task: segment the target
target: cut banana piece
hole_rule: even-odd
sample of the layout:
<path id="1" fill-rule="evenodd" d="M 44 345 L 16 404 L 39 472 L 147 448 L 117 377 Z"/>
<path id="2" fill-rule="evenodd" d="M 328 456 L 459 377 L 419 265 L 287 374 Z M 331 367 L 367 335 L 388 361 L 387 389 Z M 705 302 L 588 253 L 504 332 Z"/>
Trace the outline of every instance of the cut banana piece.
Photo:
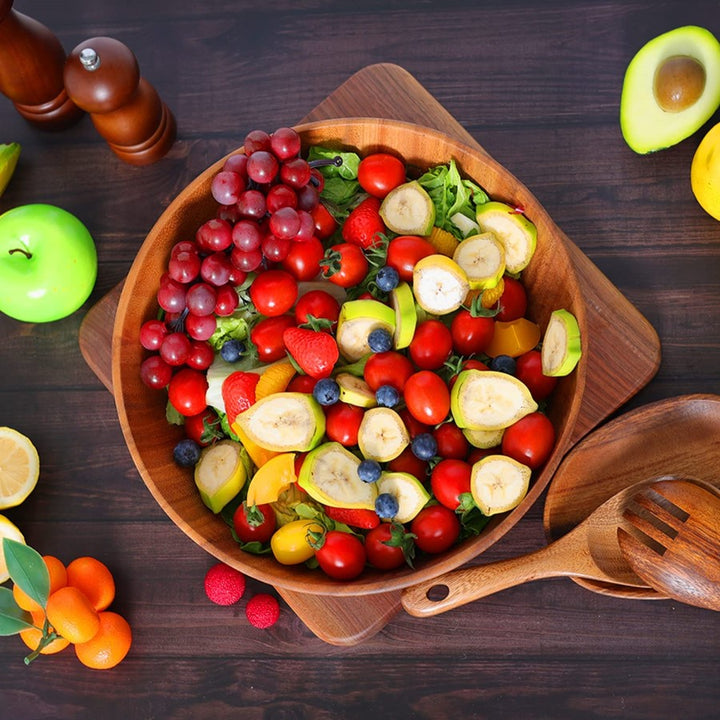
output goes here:
<path id="1" fill-rule="evenodd" d="M 502 372 L 471 369 L 460 372 L 451 391 L 451 411 L 456 424 L 462 428 L 491 431 L 506 428 L 528 414 L 537 410 L 537 404 L 525 384 L 515 377 Z"/>
<path id="2" fill-rule="evenodd" d="M 518 273 L 525 269 L 530 262 L 535 251 L 537 242 L 537 228 L 521 212 L 507 204 L 496 201 L 491 201 L 478 206 L 476 215 L 479 228 L 483 232 L 492 231 L 504 245 L 506 267 L 509 273 Z"/>
<path id="3" fill-rule="evenodd" d="M 376 483 L 364 483 L 358 476 L 357 471 L 360 461 L 356 456 L 337 442 L 328 442 L 317 447 L 305 457 L 298 479 L 298 485 L 316 501 L 331 507 L 373 510 L 378 492 Z"/>
<path id="4" fill-rule="evenodd" d="M 468 279 L 464 270 L 452 259 L 440 254 L 433 254 L 426 257 L 417 262 L 413 270 L 413 291 L 418 305 L 427 312 L 434 315 L 442 315 L 450 313 L 458 309 L 462 304 L 470 289 Z"/>
<path id="5" fill-rule="evenodd" d="M 401 349 L 409 346 L 413 338 L 418 320 L 415 302 L 415 298 L 409 284 L 405 282 L 400 282 L 390 293 L 389 298 L 390 304 L 395 314 L 394 345 L 396 349 Z"/>
<path id="6" fill-rule="evenodd" d="M 368 342 L 369 335 L 374 329 L 382 328 L 393 334 L 395 329 L 395 313 L 392 308 L 377 300 L 369 299 L 362 299 L 343 303 L 338 319 L 336 338 L 338 349 L 345 359 L 351 362 L 358 360 L 371 352 Z"/>
<path id="7" fill-rule="evenodd" d="M 204 504 L 214 513 L 220 512 L 224 506 L 239 493 L 247 479 L 246 469 L 241 454 L 239 444 L 231 440 L 223 440 L 208 447 L 203 450 L 194 472 L 194 480 Z"/>
<path id="8" fill-rule="evenodd" d="M 358 445 L 362 454 L 366 459 L 375 460 L 379 462 L 387 462 L 399 456 L 408 445 L 410 441 L 408 432 L 399 414 L 391 408 L 379 407 L 366 410 L 358 431 Z"/>
<path id="9" fill-rule="evenodd" d="M 490 455 L 480 460 L 473 465 L 471 475 L 471 492 L 474 502 L 484 515 L 489 516 L 508 511 L 516 507 L 527 494 L 531 473 L 530 468 L 509 457 L 501 455 Z"/>
<path id="10" fill-rule="evenodd" d="M 504 433 L 504 429 L 492 430 L 484 430 L 465 428 L 462 431 L 464 436 L 473 447 L 484 449 L 494 448 L 501 444 Z"/>
<path id="11" fill-rule="evenodd" d="M 349 373 L 344 372 L 334 376 L 339 388 L 340 394 L 339 398 L 342 402 L 364 408 L 369 408 L 377 405 L 377 401 L 374 393 L 366 381 Z"/>
<path id="12" fill-rule="evenodd" d="M 541 355 L 542 373 L 547 376 L 556 377 L 568 375 L 576 366 L 582 355 L 580 328 L 575 317 L 568 310 L 560 309 L 552 312 L 542 343 Z"/>
<path id="13" fill-rule="evenodd" d="M 483 289 L 495 287 L 503 276 L 505 269 L 505 251 L 504 246 L 491 231 L 469 237 L 459 243 L 453 255 L 453 260 L 465 271 L 471 289 Z"/>
<path id="14" fill-rule="evenodd" d="M 398 502 L 398 510 L 394 518 L 395 522 L 404 523 L 410 522 L 430 500 L 430 495 L 420 481 L 412 474 L 401 472 L 384 472 L 376 484 L 378 494 L 387 493 L 395 497 Z"/>
<path id="15" fill-rule="evenodd" d="M 389 229 L 401 235 L 429 235 L 433 227 L 435 219 L 435 207 L 427 191 L 416 180 L 401 185 L 391 190 L 382 202 L 379 213 L 385 224 Z"/>

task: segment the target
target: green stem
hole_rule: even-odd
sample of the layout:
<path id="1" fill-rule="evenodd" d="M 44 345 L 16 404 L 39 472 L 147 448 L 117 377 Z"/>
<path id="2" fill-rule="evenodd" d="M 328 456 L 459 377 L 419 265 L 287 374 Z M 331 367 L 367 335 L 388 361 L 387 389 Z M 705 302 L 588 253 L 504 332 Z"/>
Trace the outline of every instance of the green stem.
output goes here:
<path id="1" fill-rule="evenodd" d="M 60 637 L 58 634 L 53 631 L 47 634 L 44 634 L 35 650 L 26 656 L 24 659 L 25 664 L 28 665 L 36 659 L 44 648 L 52 642 Z"/>
<path id="2" fill-rule="evenodd" d="M 21 248 L 13 248 L 15 249 L 10 249 L 8 252 L 9 254 L 13 254 L 17 252 L 24 254 L 28 259 L 32 258 L 32 254 L 26 250 Z"/>

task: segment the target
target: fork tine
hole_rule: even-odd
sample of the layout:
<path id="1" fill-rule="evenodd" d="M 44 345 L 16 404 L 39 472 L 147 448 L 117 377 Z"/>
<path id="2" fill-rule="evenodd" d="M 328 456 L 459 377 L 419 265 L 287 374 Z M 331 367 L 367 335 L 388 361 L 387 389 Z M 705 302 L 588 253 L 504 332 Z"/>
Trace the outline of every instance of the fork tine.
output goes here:
<path id="1" fill-rule="evenodd" d="M 627 507 L 623 514 L 623 518 L 634 528 L 651 541 L 664 548 L 677 536 L 677 532 L 670 528 L 663 528 L 662 524 L 658 524 L 655 520 L 654 516 L 645 514 L 640 514 L 631 507 Z"/>
<path id="2" fill-rule="evenodd" d="M 652 489 L 648 489 L 634 496 L 631 502 L 643 509 L 656 520 L 675 531 L 674 534 L 668 532 L 667 534 L 673 537 L 678 533 L 689 516 L 688 513 L 683 510 L 660 493 Z"/>

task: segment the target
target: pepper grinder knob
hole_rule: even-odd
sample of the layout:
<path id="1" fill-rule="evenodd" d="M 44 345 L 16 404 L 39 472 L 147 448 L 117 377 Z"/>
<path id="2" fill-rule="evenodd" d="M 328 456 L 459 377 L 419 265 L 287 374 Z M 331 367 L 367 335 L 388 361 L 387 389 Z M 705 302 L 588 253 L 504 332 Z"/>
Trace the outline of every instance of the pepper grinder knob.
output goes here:
<path id="1" fill-rule="evenodd" d="M 174 117 L 153 87 L 141 76 L 137 60 L 129 48 L 119 41 L 108 37 L 96 37 L 84 41 L 71 52 L 65 64 L 64 81 L 68 94 L 76 105 L 89 113 L 95 127 L 116 155 L 129 164 L 138 165 L 151 164 L 165 155 L 175 141 L 176 129 Z"/>

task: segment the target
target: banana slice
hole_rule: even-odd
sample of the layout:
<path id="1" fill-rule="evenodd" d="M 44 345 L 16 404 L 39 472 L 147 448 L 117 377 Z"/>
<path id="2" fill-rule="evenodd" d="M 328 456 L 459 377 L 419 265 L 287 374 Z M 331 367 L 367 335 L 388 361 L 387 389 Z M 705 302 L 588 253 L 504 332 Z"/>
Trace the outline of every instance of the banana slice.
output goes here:
<path id="1" fill-rule="evenodd" d="M 427 191 L 416 180 L 403 184 L 390 191 L 383 201 L 379 210 L 380 215 L 387 227 L 400 235 L 417 235 L 424 236 L 429 235 L 432 230 L 435 219 L 435 207 Z"/>
<path id="2" fill-rule="evenodd" d="M 408 445 L 410 441 L 408 432 L 399 414 L 391 408 L 377 407 L 366 411 L 360 425 L 358 432 L 358 446 L 363 456 L 367 459 L 375 460 L 379 462 L 387 462 L 397 457 Z"/>
<path id="3" fill-rule="evenodd" d="M 365 380 L 357 377 L 349 373 L 343 372 L 335 376 L 335 379 L 338 384 L 340 392 L 340 401 L 360 407 L 367 408 L 373 407 L 377 405 L 375 394 Z"/>
<path id="4" fill-rule="evenodd" d="M 504 246 L 491 231 L 469 237 L 459 243 L 453 255 L 453 260 L 465 271 L 471 289 L 483 289 L 495 287 L 503 276 L 505 269 L 505 251 Z"/>
<path id="5" fill-rule="evenodd" d="M 413 270 L 413 292 L 419 306 L 428 313 L 435 315 L 443 315 L 457 310 L 462 304 L 470 289 L 468 279 L 464 270 L 452 259 L 440 254 L 433 254 L 426 257 L 417 262 Z"/>
<path id="6" fill-rule="evenodd" d="M 529 264 L 535 251 L 537 242 L 537 230 L 534 224 L 514 208 L 504 203 L 496 201 L 491 201 L 478 206 L 476 214 L 478 226 L 482 232 L 493 231 L 504 246 L 506 267 L 509 273 L 519 273 Z"/>
<path id="7" fill-rule="evenodd" d="M 220 512 L 225 505 L 236 496 L 246 482 L 247 475 L 240 451 L 240 445 L 232 440 L 223 440 L 204 449 L 194 470 L 194 480 L 204 504 L 214 513 Z"/>
<path id="8" fill-rule="evenodd" d="M 373 509 L 378 492 L 376 483 L 364 483 L 358 476 L 357 469 L 361 461 L 352 453 L 337 442 L 327 442 L 317 447 L 305 457 L 298 479 L 298 485 L 315 500 L 327 506 L 358 509 Z"/>
<path id="9" fill-rule="evenodd" d="M 405 282 L 401 282 L 391 291 L 389 296 L 390 306 L 394 309 L 395 317 L 394 344 L 396 349 L 400 349 L 408 347 L 413 338 L 418 320 L 414 296 L 411 288 L 409 284 Z"/>
<path id="10" fill-rule="evenodd" d="M 541 362 L 543 375 L 555 377 L 568 375 L 576 366 L 582 355 L 580 330 L 575 316 L 566 310 L 560 309 L 552 312 L 543 340 L 541 351 Z"/>
<path id="11" fill-rule="evenodd" d="M 394 518 L 395 522 L 404 523 L 410 522 L 430 500 L 430 494 L 416 477 L 408 473 L 398 472 L 384 472 L 376 484 L 378 494 L 388 493 L 394 496 L 398 502 L 398 510 Z"/>
<path id="12" fill-rule="evenodd" d="M 235 422 L 250 440 L 263 448 L 281 453 L 290 452 L 304 452 L 312 449 L 318 444 L 325 431 L 325 416 L 321 407 L 310 394 L 294 392 L 281 392 L 268 395 L 237 416 Z"/>
<path id="13" fill-rule="evenodd" d="M 340 353 L 350 362 L 358 360 L 371 352 L 368 342 L 368 338 L 371 332 L 378 328 L 384 328 L 392 334 L 395 329 L 395 314 L 392 308 L 379 301 L 371 299 L 363 299 L 346 302 L 342 305 L 338 320 L 336 332 L 336 339 Z"/>
<path id="14" fill-rule="evenodd" d="M 526 415 L 537 410 L 537 404 L 525 384 L 515 377 L 501 372 L 470 369 L 460 372 L 451 391 L 451 412 L 458 427 L 490 431 L 506 428 Z"/>
<path id="15" fill-rule="evenodd" d="M 468 428 L 462 430 L 464 436 L 473 447 L 484 449 L 494 448 L 501 444 L 504 433 L 504 428 L 495 430 L 484 430 Z"/>
<path id="16" fill-rule="evenodd" d="M 471 475 L 471 492 L 474 502 L 484 515 L 489 516 L 508 511 L 516 507 L 527 494 L 531 473 L 530 468 L 509 457 L 501 455 L 490 455 L 480 460 L 473 465 Z"/>

